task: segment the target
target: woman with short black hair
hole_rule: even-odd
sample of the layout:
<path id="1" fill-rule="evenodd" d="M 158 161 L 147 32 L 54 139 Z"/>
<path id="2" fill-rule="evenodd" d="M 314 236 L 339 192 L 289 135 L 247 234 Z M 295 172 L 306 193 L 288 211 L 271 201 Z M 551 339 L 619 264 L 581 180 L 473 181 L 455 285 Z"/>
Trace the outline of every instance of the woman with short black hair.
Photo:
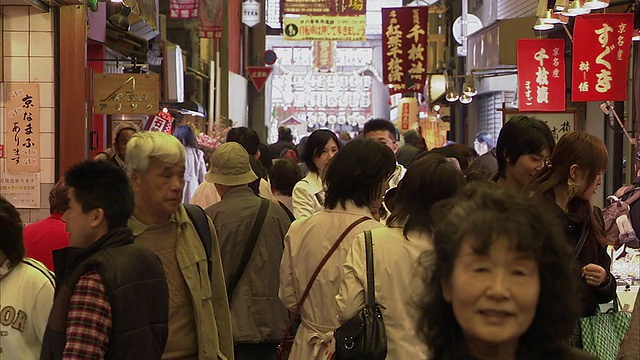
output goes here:
<path id="1" fill-rule="evenodd" d="M 387 226 L 374 229 L 370 232 L 374 247 L 375 291 L 376 302 L 381 305 L 387 336 L 387 360 L 414 359 L 426 359 L 426 351 L 417 334 L 415 322 L 419 312 L 415 301 L 421 293 L 417 274 L 419 257 L 422 253 L 433 249 L 432 237 L 436 221 L 429 212 L 436 202 L 452 197 L 465 185 L 464 175 L 441 154 L 430 154 L 412 163 L 398 186 L 394 201 L 395 206 L 387 222 Z M 345 272 L 340 287 L 340 292 L 336 298 L 340 322 L 345 322 L 354 316 L 365 304 L 365 295 L 367 291 L 365 236 L 361 234 L 355 240 L 344 265 Z"/>
<path id="2" fill-rule="evenodd" d="M 330 162 L 325 175 L 326 189 L 326 199 L 324 209 L 308 217 L 296 220 L 291 226 L 285 238 L 285 247 L 280 269 L 280 283 L 279 296 L 284 305 L 291 310 L 295 310 L 315 270 L 343 232 L 354 226 L 345 236 L 343 240 L 322 268 L 312 285 L 307 299 L 302 302 L 301 316 L 302 322 L 297 332 L 290 357 L 292 359 L 322 359 L 329 353 L 333 330 L 339 325 L 335 301 L 343 271 L 343 265 L 355 235 L 384 225 L 372 218 L 372 209 L 378 209 L 382 202 L 382 196 L 389 186 L 388 180 L 395 170 L 395 160 L 393 152 L 386 145 L 370 140 L 353 140 L 344 146 Z"/>
<path id="3" fill-rule="evenodd" d="M 314 213 L 322 210 L 324 204 L 325 188 L 323 184 L 323 178 L 327 165 L 341 148 L 341 143 L 334 132 L 326 129 L 320 129 L 313 132 L 307 139 L 302 155 L 302 159 L 308 170 L 307 175 L 294 186 L 292 198 L 293 208 L 293 213 L 296 219 L 312 215 Z"/>

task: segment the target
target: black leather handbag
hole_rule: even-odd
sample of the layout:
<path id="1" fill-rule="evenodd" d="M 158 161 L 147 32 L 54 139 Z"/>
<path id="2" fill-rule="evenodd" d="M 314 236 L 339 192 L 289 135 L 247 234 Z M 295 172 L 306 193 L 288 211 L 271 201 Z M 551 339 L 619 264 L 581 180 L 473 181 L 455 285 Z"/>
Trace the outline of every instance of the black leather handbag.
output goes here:
<path id="1" fill-rule="evenodd" d="M 387 352 L 387 341 L 385 328 L 382 314 L 379 306 L 375 300 L 373 245 L 371 231 L 365 231 L 367 288 L 366 302 L 363 308 L 354 316 L 339 327 L 334 332 L 334 336 L 336 344 L 335 355 L 336 360 L 356 359 L 377 360 L 382 360 L 386 358 Z"/>

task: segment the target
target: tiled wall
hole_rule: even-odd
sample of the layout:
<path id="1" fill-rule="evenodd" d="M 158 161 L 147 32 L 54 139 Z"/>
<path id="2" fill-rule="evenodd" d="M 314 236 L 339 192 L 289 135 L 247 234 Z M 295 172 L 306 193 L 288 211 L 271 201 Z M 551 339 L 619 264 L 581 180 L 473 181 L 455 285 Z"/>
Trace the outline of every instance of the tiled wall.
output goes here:
<path id="1" fill-rule="evenodd" d="M 41 153 L 41 209 L 21 209 L 22 219 L 25 223 L 34 222 L 49 216 L 48 194 L 55 181 L 55 167 L 54 163 L 55 151 L 54 125 L 55 121 L 54 108 L 55 104 L 54 95 L 54 46 L 53 19 L 51 13 L 45 13 L 35 7 L 27 6 L 0 6 L 0 26 L 2 33 L 0 40 L 0 47 L 2 51 L 0 58 L 0 118 L 0 144 L 4 144 L 6 130 L 4 120 L 5 105 L 4 96 L 4 83 L 13 82 L 28 82 L 40 84 L 41 109 L 41 133 L 40 137 Z M 5 159 L 0 159 L 0 177 L 5 168 Z"/>

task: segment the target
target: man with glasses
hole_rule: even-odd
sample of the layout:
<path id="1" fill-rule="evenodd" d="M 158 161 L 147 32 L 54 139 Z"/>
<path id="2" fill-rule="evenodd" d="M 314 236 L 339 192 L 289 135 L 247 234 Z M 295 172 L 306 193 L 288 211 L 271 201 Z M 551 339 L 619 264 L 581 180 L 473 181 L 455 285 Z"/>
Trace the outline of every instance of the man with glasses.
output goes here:
<path id="1" fill-rule="evenodd" d="M 365 123 L 363 132 L 366 139 L 370 139 L 384 144 L 392 150 L 395 155 L 398 149 L 395 125 L 387 120 L 378 118 L 370 120 Z M 390 177 L 389 182 L 390 188 L 395 188 L 406 172 L 406 168 L 400 164 L 396 162 L 396 168 L 392 176 Z"/>
<path id="2" fill-rule="evenodd" d="M 364 125 L 363 134 L 365 138 L 384 144 L 392 150 L 395 156 L 398 150 L 396 127 L 390 121 L 379 118 L 368 120 Z M 398 163 L 396 157 L 396 166 L 393 174 L 388 178 L 389 190 L 396 188 L 406 172 L 406 168 L 402 165 Z M 378 220 L 385 220 L 390 211 L 386 199 L 376 214 L 376 212 L 373 212 L 373 216 Z"/>

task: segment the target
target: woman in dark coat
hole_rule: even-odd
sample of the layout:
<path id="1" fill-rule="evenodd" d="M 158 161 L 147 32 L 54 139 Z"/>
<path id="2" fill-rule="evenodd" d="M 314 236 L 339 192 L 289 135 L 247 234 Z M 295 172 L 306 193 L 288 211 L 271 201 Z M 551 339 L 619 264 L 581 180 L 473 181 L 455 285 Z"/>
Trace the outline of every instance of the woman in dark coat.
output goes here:
<path id="1" fill-rule="evenodd" d="M 582 132 L 573 132 L 565 135 L 559 140 L 547 164 L 534 178 L 527 188 L 534 196 L 542 198 L 549 205 L 549 211 L 562 221 L 566 240 L 574 250 L 574 257 L 581 270 L 582 309 L 581 317 L 593 316 L 597 311 L 598 305 L 612 301 L 616 293 L 616 282 L 614 277 L 609 271 L 611 260 L 606 251 L 607 242 L 600 210 L 592 206 L 590 201 L 600 183 L 607 166 L 608 156 L 604 142 L 595 136 Z M 581 341 L 579 341 L 576 345 L 581 347 Z M 575 296 L 573 293 L 566 296 Z"/>

